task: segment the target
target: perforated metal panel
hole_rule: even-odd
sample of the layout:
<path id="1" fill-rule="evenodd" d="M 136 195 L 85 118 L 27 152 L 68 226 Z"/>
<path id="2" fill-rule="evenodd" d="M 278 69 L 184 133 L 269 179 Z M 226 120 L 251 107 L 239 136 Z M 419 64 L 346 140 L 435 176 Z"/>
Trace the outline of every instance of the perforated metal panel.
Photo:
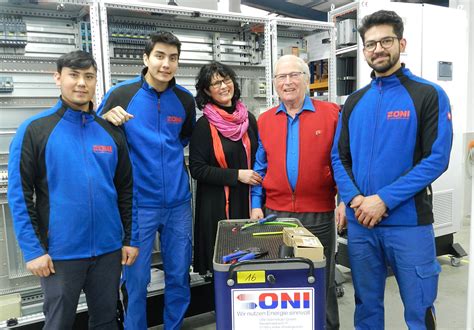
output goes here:
<path id="1" fill-rule="evenodd" d="M 0 254 L 0 295 L 16 292 L 23 292 L 26 290 L 36 289 L 40 287 L 39 279 L 26 270 L 26 266 L 23 260 L 23 256 L 14 235 L 13 230 L 12 220 L 9 207 L 5 200 L 0 205 L 0 251 L 2 251 Z"/>
<path id="2" fill-rule="evenodd" d="M 446 190 L 448 191 L 435 192 L 433 195 L 433 212 L 435 221 L 434 226 L 435 228 L 444 226 L 448 225 L 452 225 L 453 221 L 453 190 Z"/>

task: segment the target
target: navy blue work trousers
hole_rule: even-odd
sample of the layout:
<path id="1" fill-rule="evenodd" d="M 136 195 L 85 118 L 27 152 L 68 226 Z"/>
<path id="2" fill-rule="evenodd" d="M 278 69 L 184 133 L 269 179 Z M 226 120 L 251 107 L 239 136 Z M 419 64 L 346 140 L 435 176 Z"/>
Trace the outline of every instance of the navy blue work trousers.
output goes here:
<path id="1" fill-rule="evenodd" d="M 117 305 L 120 281 L 121 267 L 121 249 L 113 252 L 92 258 L 60 261 L 53 261 L 55 274 L 41 278 L 41 284 L 44 294 L 43 310 L 45 317 L 45 324 L 43 329 L 52 330 L 60 330 L 71 329 L 74 323 L 79 297 L 82 289 L 85 294 L 88 307 L 89 321 L 89 329 L 113 330 L 118 329 L 117 314 Z"/>

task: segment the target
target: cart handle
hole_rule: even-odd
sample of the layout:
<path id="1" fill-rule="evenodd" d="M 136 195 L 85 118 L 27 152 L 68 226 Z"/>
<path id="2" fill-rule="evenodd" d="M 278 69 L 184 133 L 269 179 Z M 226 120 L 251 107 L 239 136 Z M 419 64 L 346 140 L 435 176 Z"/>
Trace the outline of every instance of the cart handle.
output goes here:
<path id="1" fill-rule="evenodd" d="M 227 282 L 228 286 L 233 286 L 235 282 L 234 277 L 235 272 L 236 274 L 236 268 L 246 265 L 270 264 L 285 263 L 304 263 L 308 265 L 308 283 L 315 283 L 314 268 L 314 264 L 310 259 L 302 257 L 295 257 L 293 258 L 288 258 L 265 260 L 247 260 L 241 261 L 231 265 L 228 272 Z"/>

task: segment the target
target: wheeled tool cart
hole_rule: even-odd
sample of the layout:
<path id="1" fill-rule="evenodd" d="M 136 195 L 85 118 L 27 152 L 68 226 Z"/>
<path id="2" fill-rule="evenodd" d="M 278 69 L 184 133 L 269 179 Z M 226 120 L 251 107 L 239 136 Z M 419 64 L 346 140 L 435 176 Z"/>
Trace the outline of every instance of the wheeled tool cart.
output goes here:
<path id="1" fill-rule="evenodd" d="M 247 220 L 224 220 L 219 222 L 213 261 L 214 271 L 216 318 L 217 329 L 253 330 L 258 329 L 297 329 L 301 330 L 324 329 L 325 325 L 325 260 L 313 261 L 307 258 L 296 257 L 280 258 L 279 251 L 283 245 L 282 231 L 284 227 L 301 225 L 297 219 L 280 219 L 276 223 L 251 225 Z"/>

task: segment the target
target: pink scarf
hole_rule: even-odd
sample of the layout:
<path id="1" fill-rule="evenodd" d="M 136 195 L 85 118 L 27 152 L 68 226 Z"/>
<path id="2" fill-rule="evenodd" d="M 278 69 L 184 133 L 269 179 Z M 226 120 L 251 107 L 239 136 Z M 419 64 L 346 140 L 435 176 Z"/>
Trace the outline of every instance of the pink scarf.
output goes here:
<path id="1" fill-rule="evenodd" d="M 237 101 L 236 105 L 235 110 L 232 114 L 230 114 L 219 108 L 215 104 L 209 103 L 204 107 L 203 112 L 204 115 L 212 125 L 214 125 L 221 134 L 225 137 L 233 141 L 239 141 L 242 137 L 247 131 L 249 124 L 247 107 L 246 109 L 245 105 L 241 101 Z"/>
<path id="2" fill-rule="evenodd" d="M 233 141 L 237 141 L 241 140 L 245 150 L 247 158 L 247 168 L 250 169 L 251 161 L 250 162 L 251 157 L 250 152 L 251 148 L 251 144 L 247 130 L 249 125 L 248 112 L 242 102 L 238 101 L 234 112 L 230 114 L 209 102 L 203 110 L 203 114 L 209 120 L 215 158 L 221 168 L 228 168 L 228 166 L 222 144 L 219 136 L 218 131 L 225 137 Z M 226 201 L 225 208 L 226 218 L 229 220 L 230 190 L 229 186 L 224 186 L 225 200 Z M 250 185 L 249 187 L 249 207 L 250 205 Z"/>

